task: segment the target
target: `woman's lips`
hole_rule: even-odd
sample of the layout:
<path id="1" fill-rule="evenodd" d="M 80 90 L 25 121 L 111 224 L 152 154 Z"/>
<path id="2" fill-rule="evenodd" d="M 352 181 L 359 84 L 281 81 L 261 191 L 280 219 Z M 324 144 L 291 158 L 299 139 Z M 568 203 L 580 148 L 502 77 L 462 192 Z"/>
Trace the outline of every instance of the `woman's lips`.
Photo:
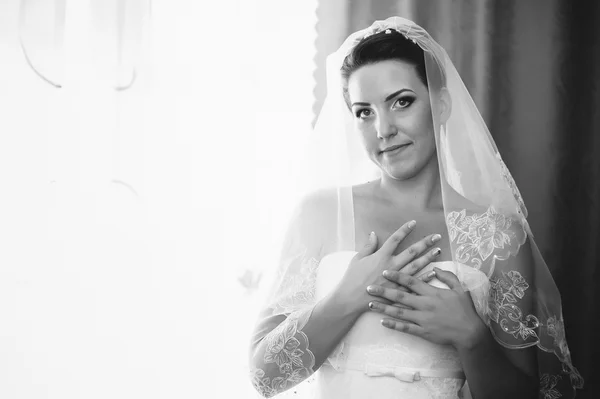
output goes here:
<path id="1" fill-rule="evenodd" d="M 385 150 L 381 153 L 387 156 L 392 156 L 397 154 L 401 152 L 407 147 L 411 144 L 409 143 L 410 144 L 406 144 L 398 146 L 392 146 L 390 150 Z"/>

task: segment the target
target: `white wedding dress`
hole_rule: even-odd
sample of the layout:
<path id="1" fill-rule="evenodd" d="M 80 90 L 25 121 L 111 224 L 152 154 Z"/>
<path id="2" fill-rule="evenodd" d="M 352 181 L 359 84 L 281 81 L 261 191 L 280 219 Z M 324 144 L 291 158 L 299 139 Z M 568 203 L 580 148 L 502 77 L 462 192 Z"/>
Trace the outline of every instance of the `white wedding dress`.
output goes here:
<path id="1" fill-rule="evenodd" d="M 362 315 L 323 365 L 317 371 L 310 382 L 311 397 L 333 399 L 367 398 L 390 399 L 431 399 L 470 398 L 464 375 L 458 354 L 453 347 L 435 344 L 418 337 L 383 327 L 380 323 L 383 314 L 367 312 Z M 347 251 L 329 254 L 322 259 L 318 270 L 316 286 L 316 299 L 320 300 L 335 287 L 356 252 Z M 484 274 L 468 266 L 449 261 L 432 263 L 422 270 L 418 275 L 429 272 L 434 266 L 455 273 L 463 283 L 467 279 L 477 279 L 482 282 L 479 289 L 471 292 L 479 315 L 488 292 Z M 435 278 L 430 284 L 442 288 L 449 288 Z"/>

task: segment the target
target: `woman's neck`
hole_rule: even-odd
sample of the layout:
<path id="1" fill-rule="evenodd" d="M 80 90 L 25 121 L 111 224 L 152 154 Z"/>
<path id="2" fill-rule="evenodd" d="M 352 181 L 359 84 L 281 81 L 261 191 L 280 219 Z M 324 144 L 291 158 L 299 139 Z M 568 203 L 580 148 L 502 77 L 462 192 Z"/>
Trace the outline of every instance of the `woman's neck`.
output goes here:
<path id="1" fill-rule="evenodd" d="M 383 173 L 379 186 L 383 196 L 393 202 L 397 202 L 406 208 L 407 206 L 416 210 L 424 210 L 439 209 L 443 208 L 442 194 L 440 179 L 439 167 L 436 154 L 429 163 L 414 177 L 404 180 L 397 180 Z"/>

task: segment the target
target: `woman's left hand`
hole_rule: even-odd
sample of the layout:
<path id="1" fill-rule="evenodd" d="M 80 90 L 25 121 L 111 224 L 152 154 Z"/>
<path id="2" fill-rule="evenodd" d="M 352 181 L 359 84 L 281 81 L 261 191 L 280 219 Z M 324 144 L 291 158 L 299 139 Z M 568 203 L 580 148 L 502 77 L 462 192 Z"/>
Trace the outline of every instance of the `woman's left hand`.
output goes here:
<path id="1" fill-rule="evenodd" d="M 387 299 L 400 306 L 387 305 L 375 300 L 369 303 L 370 310 L 393 317 L 383 319 L 382 324 L 386 327 L 421 337 L 431 342 L 446 345 L 452 345 L 457 349 L 473 347 L 483 336 L 487 328 L 477 313 L 469 293 L 464 291 L 456 275 L 450 272 L 435 268 L 436 278 L 446 284 L 451 289 L 442 289 L 434 287 L 414 277 L 401 272 L 391 271 L 384 271 L 385 278 L 407 288 L 409 293 L 395 288 L 376 286 L 367 286 L 367 291 L 373 296 Z"/>

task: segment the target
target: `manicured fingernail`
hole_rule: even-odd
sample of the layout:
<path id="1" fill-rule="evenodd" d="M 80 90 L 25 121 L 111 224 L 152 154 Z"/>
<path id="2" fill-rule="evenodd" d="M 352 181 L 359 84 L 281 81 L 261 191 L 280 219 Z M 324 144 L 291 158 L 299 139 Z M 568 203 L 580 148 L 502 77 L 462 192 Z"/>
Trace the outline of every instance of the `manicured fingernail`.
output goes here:
<path id="1" fill-rule="evenodd" d="M 381 323 L 383 326 L 391 328 L 392 326 L 391 322 L 389 322 L 391 321 L 387 319 L 383 319 L 382 318 Z"/>
<path id="2" fill-rule="evenodd" d="M 408 224 L 408 228 L 412 229 L 413 228 L 416 226 L 416 221 L 414 220 L 410 221 Z"/>
<path id="3" fill-rule="evenodd" d="M 440 240 L 441 239 L 441 235 L 437 234 L 436 233 L 433 237 L 432 235 L 431 242 L 434 243 Z"/>
<path id="4" fill-rule="evenodd" d="M 436 248 L 433 252 L 433 256 L 437 257 L 438 256 L 441 254 L 441 250 L 440 248 Z"/>
<path id="5" fill-rule="evenodd" d="M 372 242 L 370 243 L 374 242 L 375 236 L 375 232 L 371 232 L 369 235 L 369 242 Z"/>
<path id="6" fill-rule="evenodd" d="M 432 279 L 436 276 L 436 272 L 435 271 L 431 271 L 425 276 L 424 280 L 428 281 Z"/>
<path id="7" fill-rule="evenodd" d="M 367 289 L 368 292 L 371 293 L 378 293 L 379 291 L 379 287 L 372 286 L 368 286 Z"/>
<path id="8" fill-rule="evenodd" d="M 369 306 L 370 309 L 375 309 L 375 304 L 373 302 L 369 302 L 368 306 Z"/>
<path id="9" fill-rule="evenodd" d="M 391 275 L 390 271 L 386 270 L 384 271 L 383 272 L 383 276 L 386 277 L 390 277 Z"/>

